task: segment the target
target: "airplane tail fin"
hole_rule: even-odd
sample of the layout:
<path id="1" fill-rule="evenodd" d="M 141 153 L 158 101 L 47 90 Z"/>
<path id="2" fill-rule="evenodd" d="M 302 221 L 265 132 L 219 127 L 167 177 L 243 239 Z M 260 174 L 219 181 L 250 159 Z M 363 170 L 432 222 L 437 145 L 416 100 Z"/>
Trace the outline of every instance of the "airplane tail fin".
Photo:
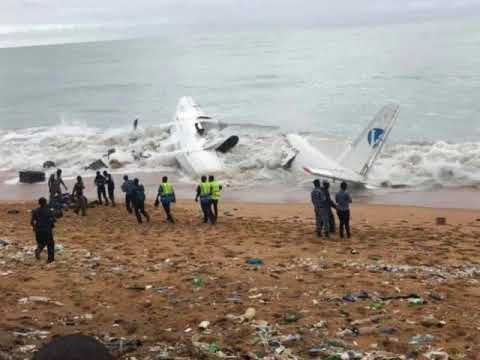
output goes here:
<path id="1" fill-rule="evenodd" d="M 338 162 L 344 167 L 350 169 L 363 176 L 366 176 L 380 153 L 394 125 L 399 113 L 399 106 L 395 104 L 385 105 L 357 138 L 340 157 Z"/>

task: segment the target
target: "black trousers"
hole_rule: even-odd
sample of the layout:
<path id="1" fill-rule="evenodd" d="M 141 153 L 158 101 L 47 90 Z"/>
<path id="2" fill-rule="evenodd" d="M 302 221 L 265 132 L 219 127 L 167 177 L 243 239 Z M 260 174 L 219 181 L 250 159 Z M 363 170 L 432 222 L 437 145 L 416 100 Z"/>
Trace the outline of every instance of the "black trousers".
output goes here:
<path id="1" fill-rule="evenodd" d="M 133 200 L 131 195 L 130 194 L 126 194 L 125 197 L 125 203 L 127 211 L 131 214 L 133 212 L 132 210 Z"/>
<path id="2" fill-rule="evenodd" d="M 102 197 L 107 205 L 108 205 L 108 201 L 106 193 L 106 189 L 105 186 L 98 186 L 97 189 L 98 200 L 101 205 L 102 203 Z"/>
<path id="3" fill-rule="evenodd" d="M 146 218 L 147 222 L 151 221 L 150 220 L 150 218 L 149 214 L 145 211 L 145 203 L 143 202 L 135 202 L 134 205 L 134 211 L 138 222 L 139 224 L 143 223 L 141 214 L 142 215 Z"/>
<path id="4" fill-rule="evenodd" d="M 113 205 L 115 204 L 114 193 L 114 188 L 110 187 L 108 187 L 108 196 Z"/>
<path id="5" fill-rule="evenodd" d="M 329 230 L 332 234 L 336 233 L 336 230 L 335 217 L 330 207 L 329 212 Z"/>
<path id="6" fill-rule="evenodd" d="M 345 231 L 347 236 L 349 239 L 351 235 L 350 230 L 350 211 L 348 210 L 337 210 L 337 214 L 339 219 L 340 225 L 340 235 L 343 239 L 345 233 Z"/>
<path id="7" fill-rule="evenodd" d="M 174 223 L 174 220 L 171 214 L 171 202 L 169 201 L 161 201 L 162 205 L 163 208 L 167 216 L 167 220 L 170 222 Z"/>
<path id="8" fill-rule="evenodd" d="M 213 199 L 211 200 L 212 206 L 212 211 L 216 221 L 218 218 L 218 200 L 213 200 Z"/>
<path id="9" fill-rule="evenodd" d="M 215 217 L 212 211 L 212 204 L 211 200 L 205 200 L 201 199 L 200 201 L 201 207 L 204 217 L 204 223 L 210 222 L 212 225 L 215 224 Z"/>
<path id="10" fill-rule="evenodd" d="M 40 253 L 46 247 L 47 247 L 48 257 L 48 262 L 50 262 L 54 261 L 54 255 L 55 245 L 52 231 L 43 231 L 41 230 L 36 232 L 37 252 Z"/>

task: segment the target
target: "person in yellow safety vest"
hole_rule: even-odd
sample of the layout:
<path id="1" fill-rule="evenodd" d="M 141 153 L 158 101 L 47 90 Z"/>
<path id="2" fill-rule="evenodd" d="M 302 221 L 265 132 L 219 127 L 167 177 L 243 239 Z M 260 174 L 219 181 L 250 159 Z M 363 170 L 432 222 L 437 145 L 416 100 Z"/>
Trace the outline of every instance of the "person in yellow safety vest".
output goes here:
<path id="1" fill-rule="evenodd" d="M 175 193 L 172 184 L 168 181 L 168 177 L 164 176 L 162 179 L 162 183 L 160 184 L 155 202 L 155 207 L 158 207 L 159 203 L 159 197 L 160 197 L 163 208 L 167 216 L 167 221 L 171 223 L 176 223 L 171 214 L 171 203 L 175 203 L 176 201 Z"/>
<path id="2" fill-rule="evenodd" d="M 213 175 L 209 175 L 209 181 L 211 188 L 211 196 L 213 209 L 213 213 L 216 221 L 218 218 L 218 203 L 221 197 L 222 185 L 216 180 L 215 179 Z"/>
<path id="3" fill-rule="evenodd" d="M 211 185 L 207 180 L 207 176 L 201 176 L 201 183 L 197 186 L 197 190 L 195 199 L 196 203 L 200 197 L 200 202 L 202 211 L 204 216 L 204 223 L 210 222 L 212 225 L 215 224 L 215 218 L 212 212 L 211 205 Z"/>

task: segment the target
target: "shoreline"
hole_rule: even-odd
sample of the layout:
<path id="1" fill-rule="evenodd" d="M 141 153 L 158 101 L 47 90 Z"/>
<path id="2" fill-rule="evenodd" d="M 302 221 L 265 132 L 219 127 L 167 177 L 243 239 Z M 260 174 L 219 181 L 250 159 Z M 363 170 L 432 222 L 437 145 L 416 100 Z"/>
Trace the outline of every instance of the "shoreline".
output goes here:
<path id="1" fill-rule="evenodd" d="M 475 187 L 445 187 L 433 189 L 390 189 L 386 188 L 354 190 L 350 191 L 355 202 L 362 204 L 423 207 L 437 209 L 459 209 L 480 210 L 480 190 Z M 251 185 L 231 185 L 226 184 L 222 193 L 222 201 L 244 203 L 287 204 L 310 204 L 310 189 L 308 183 L 299 183 L 292 185 L 263 183 Z M 0 178 L 0 202 L 22 202 L 35 200 L 41 196 L 48 197 L 47 183 L 32 184 L 17 184 L 11 185 L 3 183 L 5 179 Z M 178 199 L 186 201 L 194 199 L 196 186 L 194 181 L 185 182 L 175 174 L 166 173 L 173 183 Z M 145 187 L 147 199 L 151 200 L 155 198 L 160 180 L 160 173 L 133 173 L 130 178 L 138 176 Z M 97 195 L 93 183 L 93 177 L 84 177 L 84 182 L 86 186 L 86 195 L 89 200 L 95 200 Z M 122 174 L 113 174 L 116 186 L 115 195 L 117 200 L 121 200 L 124 196 L 120 189 L 122 181 Z M 74 183 L 73 179 L 64 180 L 71 192 Z M 335 186 L 330 193 L 335 194 Z"/>

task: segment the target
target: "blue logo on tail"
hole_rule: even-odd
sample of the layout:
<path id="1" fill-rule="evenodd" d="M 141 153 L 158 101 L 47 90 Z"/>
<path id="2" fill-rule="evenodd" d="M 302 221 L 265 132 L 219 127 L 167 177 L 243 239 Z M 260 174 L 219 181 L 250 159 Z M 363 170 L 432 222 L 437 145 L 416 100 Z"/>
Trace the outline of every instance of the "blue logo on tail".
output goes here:
<path id="1" fill-rule="evenodd" d="M 367 137 L 369 145 L 373 148 L 375 148 L 379 145 L 383 138 L 383 136 L 385 133 L 385 131 L 383 129 L 379 128 L 372 128 L 374 129 L 370 130 Z"/>

